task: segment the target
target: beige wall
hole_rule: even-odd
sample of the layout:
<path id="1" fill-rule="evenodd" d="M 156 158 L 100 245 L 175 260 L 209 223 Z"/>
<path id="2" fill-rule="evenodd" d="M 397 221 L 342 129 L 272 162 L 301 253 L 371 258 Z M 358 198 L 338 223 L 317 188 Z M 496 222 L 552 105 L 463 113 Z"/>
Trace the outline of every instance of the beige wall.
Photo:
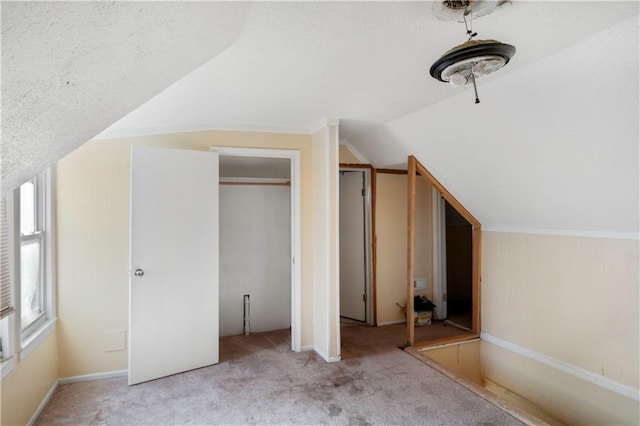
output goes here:
<path id="1" fill-rule="evenodd" d="M 313 269 L 311 260 L 313 251 L 313 219 L 311 139 L 310 135 L 222 131 L 208 131 L 88 142 L 59 162 L 57 169 L 58 295 L 60 376 L 64 377 L 127 369 L 127 349 L 117 350 L 112 337 L 122 335 L 128 326 L 129 188 L 130 146 L 134 144 L 207 151 L 212 146 L 225 146 L 300 150 L 301 156 L 302 324 L 302 346 L 307 347 L 313 346 Z"/>
<path id="2" fill-rule="evenodd" d="M 634 389 L 639 387 L 639 242 L 632 240 L 483 232 L 482 247 L 482 332 L 503 340 Z M 485 344 L 482 355 L 483 371 L 486 378 L 508 388 L 535 403 L 555 417 L 569 423 L 596 424 L 639 424 L 639 408 L 638 402 L 503 348 Z"/>
<path id="3" fill-rule="evenodd" d="M 414 274 L 415 278 L 426 278 L 427 282 L 427 290 L 416 290 L 415 295 L 428 296 L 426 297 L 433 301 L 433 220 L 432 197 L 432 185 L 419 175 L 416 179 L 416 220 L 415 257 Z"/>
<path id="4" fill-rule="evenodd" d="M 27 424 L 58 378 L 58 347 L 55 330 L 51 335 L 47 336 L 24 360 L 16 364 L 11 372 L 2 380 L 0 396 L 0 425 L 23 425 Z"/>
<path id="5" fill-rule="evenodd" d="M 404 314 L 397 308 L 396 303 L 406 305 L 406 283 L 407 205 L 407 175 L 379 173 L 376 176 L 376 227 L 377 249 L 377 318 L 378 324 L 401 321 L 405 320 Z M 415 294 L 424 294 L 432 300 L 432 261 L 432 230 L 431 186 L 418 177 L 416 193 L 416 242 L 415 277 L 426 277 L 428 281 L 428 291 Z"/>
<path id="6" fill-rule="evenodd" d="M 351 152 L 347 146 L 343 145 L 339 145 L 339 162 L 341 163 L 352 164 L 361 164 L 362 162 Z"/>

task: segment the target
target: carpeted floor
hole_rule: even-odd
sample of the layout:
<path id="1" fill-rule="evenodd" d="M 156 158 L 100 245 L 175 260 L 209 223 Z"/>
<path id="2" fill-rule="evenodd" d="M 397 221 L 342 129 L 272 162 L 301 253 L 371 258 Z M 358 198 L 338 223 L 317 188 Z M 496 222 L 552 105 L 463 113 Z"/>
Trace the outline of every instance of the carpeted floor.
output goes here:
<path id="1" fill-rule="evenodd" d="M 300 353 L 290 352 L 289 330 L 242 336 L 224 337 L 221 341 L 221 364 L 133 386 L 127 386 L 125 378 L 119 378 L 60 385 L 35 425 L 101 425 L 220 424 L 278 424 L 475 425 L 515 425 L 521 423 L 510 415 L 396 347 L 393 335 L 390 331 L 355 325 L 342 325 L 343 362 L 328 364 L 312 351 Z M 387 338 L 375 339 L 381 333 L 387 333 Z"/>

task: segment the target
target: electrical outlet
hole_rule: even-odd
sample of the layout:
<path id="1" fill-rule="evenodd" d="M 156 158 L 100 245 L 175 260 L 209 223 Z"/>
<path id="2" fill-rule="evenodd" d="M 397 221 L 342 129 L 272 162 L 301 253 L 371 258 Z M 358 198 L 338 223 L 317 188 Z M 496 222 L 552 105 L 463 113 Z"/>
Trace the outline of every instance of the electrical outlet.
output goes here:
<path id="1" fill-rule="evenodd" d="M 427 279 L 425 278 L 418 278 L 414 279 L 414 289 L 419 290 L 426 290 L 427 288 Z"/>

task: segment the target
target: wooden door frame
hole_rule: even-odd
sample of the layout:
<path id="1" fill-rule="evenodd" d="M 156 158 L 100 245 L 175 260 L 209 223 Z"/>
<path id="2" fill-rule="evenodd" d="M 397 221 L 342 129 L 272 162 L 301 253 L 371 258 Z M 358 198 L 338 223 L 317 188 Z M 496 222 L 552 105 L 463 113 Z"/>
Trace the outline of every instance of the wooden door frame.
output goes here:
<path id="1" fill-rule="evenodd" d="M 377 266 L 376 263 L 376 234 L 375 230 L 376 222 L 375 218 L 376 202 L 376 170 L 371 164 L 365 164 L 339 163 L 339 171 L 350 171 L 364 170 L 368 171 L 369 179 L 369 190 L 370 194 L 369 213 L 369 242 L 368 246 L 369 250 L 369 274 L 370 278 L 367 291 L 367 314 L 370 308 L 371 316 L 367 315 L 366 321 L 368 325 L 377 326 L 377 304 L 376 281 Z"/>
<path id="2" fill-rule="evenodd" d="M 224 147 L 212 146 L 210 150 L 216 152 L 221 156 L 255 157 L 270 158 L 282 158 L 290 160 L 291 213 L 291 253 L 292 257 L 291 264 L 291 349 L 295 352 L 300 352 L 302 348 L 302 299 L 301 270 L 300 266 L 302 262 L 301 248 L 301 151 L 293 150 L 245 148 L 239 147 Z"/>
<path id="3" fill-rule="evenodd" d="M 480 272 L 481 248 L 481 224 L 413 155 L 408 157 L 408 197 L 407 220 L 407 320 L 407 342 L 408 346 L 414 346 L 414 290 L 413 286 L 415 270 L 415 238 L 416 228 L 415 224 L 416 204 L 416 180 L 418 174 L 424 178 L 426 182 L 432 185 L 453 208 L 471 224 L 472 228 L 472 334 L 424 342 L 419 342 L 419 346 L 447 343 L 466 340 L 479 337 L 481 329 L 480 318 L 480 283 L 481 279 Z"/>

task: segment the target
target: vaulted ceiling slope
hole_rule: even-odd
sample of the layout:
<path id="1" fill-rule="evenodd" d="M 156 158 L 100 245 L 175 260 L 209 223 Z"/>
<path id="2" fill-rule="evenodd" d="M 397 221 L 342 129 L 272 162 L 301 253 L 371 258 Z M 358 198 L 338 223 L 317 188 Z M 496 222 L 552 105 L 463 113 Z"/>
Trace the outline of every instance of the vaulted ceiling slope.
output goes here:
<path id="1" fill-rule="evenodd" d="M 474 105 L 472 88 L 453 97 L 384 125 L 385 132 L 406 151 L 414 154 L 481 222 L 485 229 L 596 231 L 602 233 L 639 233 L 639 125 L 640 115 L 639 76 L 639 21 L 637 15 L 617 25 L 586 38 L 578 43 L 544 59 L 479 87 L 482 104 Z"/>
<path id="2" fill-rule="evenodd" d="M 433 13 L 434 2 L 258 2 L 252 4 L 243 32 L 233 46 L 173 85 L 102 133 L 105 138 L 214 128 L 266 130 L 307 133 L 320 119 L 333 118 L 369 123 L 385 123 L 442 100 L 457 93 L 445 84 L 433 80 L 427 73 L 433 61 L 451 47 L 466 40 L 464 24 L 440 20 Z M 635 5 L 627 3 L 562 2 L 525 2 L 516 0 L 501 7 L 492 14 L 476 20 L 473 27 L 483 38 L 495 38 L 516 44 L 518 51 L 513 61 L 502 73 L 508 73 L 539 60 L 579 41 L 584 37 L 628 18 Z"/>
<path id="3" fill-rule="evenodd" d="M 177 2 L 3 2 L 1 6 L 2 20 L 2 194 L 20 184 L 85 142 L 171 84 L 228 47 L 241 32 L 249 4 Z"/>
<path id="4" fill-rule="evenodd" d="M 480 81 L 481 104 L 475 106 L 469 89 L 454 89 L 429 77 L 429 66 L 447 49 L 466 40 L 463 24 L 437 19 L 432 12 L 433 2 L 270 2 L 242 3 L 22 3 L 3 8 L 2 28 L 3 138 L 3 191 L 100 132 L 104 138 L 218 128 L 309 133 L 320 120 L 339 117 L 341 138 L 379 167 L 405 164 L 407 154 L 415 154 L 486 226 L 577 229 L 630 232 L 638 231 L 638 2 L 526 1 L 514 0 L 473 23 L 481 38 L 494 38 L 517 46 L 516 56 L 505 69 Z"/>

